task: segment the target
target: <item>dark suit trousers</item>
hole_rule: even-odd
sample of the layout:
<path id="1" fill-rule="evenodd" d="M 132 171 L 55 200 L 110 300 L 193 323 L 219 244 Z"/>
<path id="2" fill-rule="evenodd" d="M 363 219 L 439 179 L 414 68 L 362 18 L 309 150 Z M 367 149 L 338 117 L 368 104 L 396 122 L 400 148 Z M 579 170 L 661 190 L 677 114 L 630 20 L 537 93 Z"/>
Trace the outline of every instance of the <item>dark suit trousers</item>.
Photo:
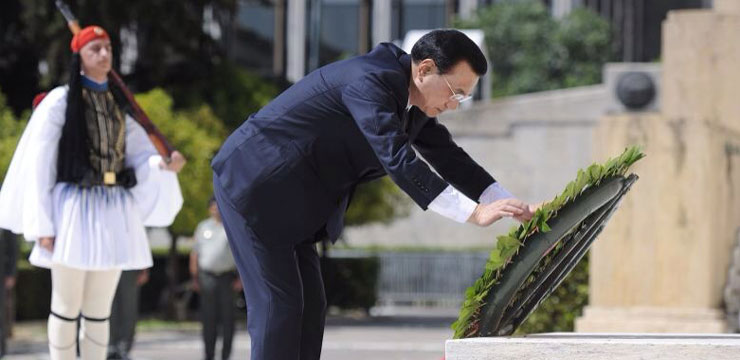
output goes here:
<path id="1" fill-rule="evenodd" d="M 225 195 L 216 177 L 214 175 L 214 192 L 219 209 L 243 285 L 248 307 L 247 325 L 251 340 L 251 360 L 312 360 L 319 359 L 322 345 L 326 307 L 326 301 L 317 250 L 313 239 L 261 239 L 255 233 Z"/>

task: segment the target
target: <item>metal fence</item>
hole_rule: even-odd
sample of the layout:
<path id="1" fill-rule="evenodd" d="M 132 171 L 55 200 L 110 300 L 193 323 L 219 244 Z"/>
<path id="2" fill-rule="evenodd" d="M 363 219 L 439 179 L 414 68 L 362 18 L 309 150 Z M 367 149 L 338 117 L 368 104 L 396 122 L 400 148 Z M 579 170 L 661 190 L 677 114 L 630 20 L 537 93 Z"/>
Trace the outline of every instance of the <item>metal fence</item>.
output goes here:
<path id="1" fill-rule="evenodd" d="M 459 307 L 464 297 L 465 289 L 473 284 L 478 277 L 482 274 L 486 260 L 489 256 L 488 252 L 380 252 L 373 254 L 366 253 L 362 255 L 376 255 L 380 260 L 380 266 L 378 278 L 377 301 L 377 306 L 408 306 Z M 355 252 L 354 256 L 363 256 Z"/>

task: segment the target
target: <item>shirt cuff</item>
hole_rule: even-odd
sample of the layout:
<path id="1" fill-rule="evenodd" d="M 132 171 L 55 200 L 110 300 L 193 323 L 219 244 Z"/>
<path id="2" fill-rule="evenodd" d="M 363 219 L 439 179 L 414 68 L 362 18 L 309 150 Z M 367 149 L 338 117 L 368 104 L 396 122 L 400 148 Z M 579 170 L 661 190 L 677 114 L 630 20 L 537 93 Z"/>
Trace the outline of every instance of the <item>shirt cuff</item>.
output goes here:
<path id="1" fill-rule="evenodd" d="M 429 209 L 443 216 L 460 223 L 465 223 L 469 218 L 471 216 L 477 205 L 474 201 L 470 199 L 449 184 L 428 206 Z"/>
<path id="2" fill-rule="evenodd" d="M 479 202 L 483 204 L 491 203 L 498 200 L 510 198 L 514 198 L 514 196 L 500 185 L 497 181 L 487 187 L 479 197 Z"/>

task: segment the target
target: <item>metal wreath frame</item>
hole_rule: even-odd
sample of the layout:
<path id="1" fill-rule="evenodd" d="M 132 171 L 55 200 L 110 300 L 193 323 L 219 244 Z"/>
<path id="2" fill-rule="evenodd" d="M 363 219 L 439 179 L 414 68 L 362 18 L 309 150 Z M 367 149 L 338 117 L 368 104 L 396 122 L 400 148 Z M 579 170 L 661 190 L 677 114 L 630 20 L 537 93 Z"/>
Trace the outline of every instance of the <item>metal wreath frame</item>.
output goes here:
<path id="1" fill-rule="evenodd" d="M 540 303 L 552 293 L 583 257 L 619 205 L 622 198 L 638 178 L 634 173 L 627 177 L 615 176 L 602 180 L 599 184 L 588 188 L 572 202 L 565 205 L 548 222 L 551 232 L 538 232 L 526 239 L 517 254 L 513 256 L 509 265 L 503 269 L 500 279 L 489 291 L 480 315 L 479 329 L 476 336 L 504 336 L 511 335 Z"/>

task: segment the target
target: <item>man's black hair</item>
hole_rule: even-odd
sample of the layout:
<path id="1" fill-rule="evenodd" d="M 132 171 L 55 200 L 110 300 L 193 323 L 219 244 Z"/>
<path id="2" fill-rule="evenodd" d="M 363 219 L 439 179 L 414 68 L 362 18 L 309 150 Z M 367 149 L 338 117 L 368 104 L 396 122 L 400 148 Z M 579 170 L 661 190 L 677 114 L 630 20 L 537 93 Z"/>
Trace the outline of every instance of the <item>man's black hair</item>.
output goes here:
<path id="1" fill-rule="evenodd" d="M 417 63 L 425 59 L 433 59 L 441 74 L 449 72 L 451 68 L 461 60 L 465 60 L 479 77 L 483 75 L 487 72 L 487 62 L 481 50 L 473 41 L 460 31 L 452 29 L 443 29 L 429 32 L 420 38 L 414 45 L 411 51 L 411 55 L 414 62 Z"/>

